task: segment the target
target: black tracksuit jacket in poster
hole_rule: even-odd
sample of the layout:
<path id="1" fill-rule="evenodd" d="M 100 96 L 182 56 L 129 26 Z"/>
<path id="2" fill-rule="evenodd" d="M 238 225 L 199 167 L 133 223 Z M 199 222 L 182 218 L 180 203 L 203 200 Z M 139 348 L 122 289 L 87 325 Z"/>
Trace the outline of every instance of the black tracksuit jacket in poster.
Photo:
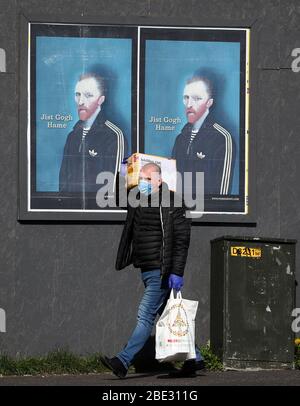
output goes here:
<path id="1" fill-rule="evenodd" d="M 195 172 L 204 172 L 204 189 L 205 195 L 226 195 L 230 194 L 232 181 L 235 157 L 235 146 L 234 141 L 230 133 L 223 127 L 214 121 L 207 118 L 191 143 L 190 142 L 192 129 L 192 125 L 188 123 L 184 126 L 181 132 L 177 137 L 172 152 L 172 158 L 176 159 L 177 170 L 183 176 L 184 172 L 193 172 L 193 197 L 195 194 Z"/>
<path id="2" fill-rule="evenodd" d="M 105 119 L 102 112 L 100 112 L 86 136 L 83 135 L 83 122 L 78 120 L 72 131 L 68 135 L 64 149 L 63 158 L 60 170 L 59 179 L 59 191 L 71 193 L 82 192 L 91 192 L 95 193 L 101 186 L 95 182 L 98 174 L 104 171 L 111 172 L 114 176 L 115 181 L 122 161 L 126 152 L 126 145 L 122 131 L 113 123 Z"/>

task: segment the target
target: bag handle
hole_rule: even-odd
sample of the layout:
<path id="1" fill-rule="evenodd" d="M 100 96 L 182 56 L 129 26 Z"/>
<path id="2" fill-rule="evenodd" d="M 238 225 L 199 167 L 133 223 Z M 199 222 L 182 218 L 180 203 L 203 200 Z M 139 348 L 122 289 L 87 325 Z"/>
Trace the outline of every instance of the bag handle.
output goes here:
<path id="1" fill-rule="evenodd" d="M 180 290 L 178 291 L 177 291 L 174 289 L 171 289 L 170 298 L 173 299 L 182 299 L 182 295 Z M 175 290 L 176 294 L 175 292 L 176 296 L 177 297 L 174 297 L 174 290 Z"/>

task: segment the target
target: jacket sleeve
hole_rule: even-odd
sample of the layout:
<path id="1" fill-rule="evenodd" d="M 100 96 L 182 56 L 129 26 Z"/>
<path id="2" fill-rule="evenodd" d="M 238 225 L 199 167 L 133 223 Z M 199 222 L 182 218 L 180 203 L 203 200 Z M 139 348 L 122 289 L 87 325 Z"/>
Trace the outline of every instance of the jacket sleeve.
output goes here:
<path id="1" fill-rule="evenodd" d="M 129 192 L 126 187 L 126 179 L 124 174 L 120 173 L 119 169 L 116 174 L 115 194 L 114 194 L 116 206 L 122 209 L 126 210 L 127 208 L 127 204 L 125 204 L 125 198 L 126 196 L 126 201 L 127 203 L 128 194 Z M 128 143 L 126 137 L 123 137 L 124 143 L 124 150 L 120 157 L 121 162 L 125 159 L 123 158 L 128 158 Z"/>
<path id="2" fill-rule="evenodd" d="M 235 156 L 235 144 L 232 136 L 228 133 L 227 137 L 222 140 L 222 142 L 219 142 L 214 154 L 213 162 L 214 166 L 212 170 L 210 181 L 213 186 L 212 192 L 218 194 L 222 195 L 226 195 L 230 194 L 234 168 Z"/>
<path id="3" fill-rule="evenodd" d="M 191 219 L 186 217 L 186 207 L 181 207 L 179 208 L 175 208 L 173 212 L 173 233 L 172 256 L 172 269 L 171 273 L 181 276 L 183 276 L 187 258 L 190 241 Z"/>
<path id="4" fill-rule="evenodd" d="M 177 154 L 178 144 L 179 136 L 177 136 L 175 140 L 175 142 L 172 150 L 171 157 L 173 159 L 177 159 Z"/>
<path id="5" fill-rule="evenodd" d="M 115 264 L 115 268 L 116 270 L 120 270 L 124 268 L 132 263 L 132 239 L 133 233 L 132 222 L 128 219 L 132 218 L 132 212 L 128 211 L 126 220 L 124 226 L 119 244 L 116 260 Z"/>
<path id="6" fill-rule="evenodd" d="M 70 136 L 68 136 L 64 147 L 63 156 L 59 174 L 59 192 L 67 192 L 68 190 L 69 183 L 68 178 L 68 158 L 69 154 Z"/>

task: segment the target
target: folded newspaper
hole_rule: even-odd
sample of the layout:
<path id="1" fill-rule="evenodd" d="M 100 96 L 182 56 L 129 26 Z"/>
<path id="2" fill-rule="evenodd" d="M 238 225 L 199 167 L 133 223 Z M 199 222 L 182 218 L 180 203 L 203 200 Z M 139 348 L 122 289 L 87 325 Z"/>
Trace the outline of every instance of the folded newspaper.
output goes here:
<path id="1" fill-rule="evenodd" d="M 169 189 L 175 192 L 176 190 L 176 161 L 177 160 L 158 156 L 139 153 L 134 153 L 128 158 L 127 165 L 127 188 L 130 189 L 138 185 L 140 169 L 146 164 L 150 163 L 154 163 L 160 166 L 162 175 L 162 180 L 168 185 Z"/>

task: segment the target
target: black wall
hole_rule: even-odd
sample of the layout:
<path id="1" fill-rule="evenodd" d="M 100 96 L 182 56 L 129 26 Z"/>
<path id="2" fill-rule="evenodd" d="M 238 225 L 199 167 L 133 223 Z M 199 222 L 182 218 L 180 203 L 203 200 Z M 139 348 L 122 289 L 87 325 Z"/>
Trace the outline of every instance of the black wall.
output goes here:
<path id="1" fill-rule="evenodd" d="M 114 271 L 114 262 L 122 225 L 109 224 L 20 224 L 17 220 L 18 198 L 18 112 L 19 108 L 18 89 L 18 53 L 19 13 L 28 17 L 32 14 L 52 15 L 67 14 L 78 22 L 81 15 L 107 17 L 132 16 L 143 17 L 146 24 L 148 18 L 159 17 L 168 22 L 168 18 L 186 18 L 195 26 L 205 18 L 219 19 L 223 26 L 253 21 L 258 33 L 256 75 L 256 104 L 255 132 L 250 135 L 256 139 L 256 227 L 209 225 L 194 225 L 186 272 L 184 295 L 200 300 L 197 320 L 197 341 L 204 344 L 209 338 L 209 312 L 210 240 L 221 235 L 246 235 L 297 239 L 300 231 L 300 188 L 298 179 L 300 148 L 299 134 L 300 130 L 300 74 L 291 70 L 291 51 L 300 46 L 299 32 L 300 10 L 299 0 L 79 0 L 8 0 L 0 0 L 0 48 L 6 49 L 7 73 L 0 73 L 0 190 L 1 198 L 0 221 L 0 307 L 6 311 L 7 320 L 6 333 L 0 333 L 0 351 L 15 355 L 42 354 L 58 347 L 66 347 L 77 353 L 103 351 L 112 354 L 123 346 L 135 323 L 137 305 L 142 292 L 138 270 Z M 297 263 L 299 281 L 299 268 L 300 254 Z"/>

